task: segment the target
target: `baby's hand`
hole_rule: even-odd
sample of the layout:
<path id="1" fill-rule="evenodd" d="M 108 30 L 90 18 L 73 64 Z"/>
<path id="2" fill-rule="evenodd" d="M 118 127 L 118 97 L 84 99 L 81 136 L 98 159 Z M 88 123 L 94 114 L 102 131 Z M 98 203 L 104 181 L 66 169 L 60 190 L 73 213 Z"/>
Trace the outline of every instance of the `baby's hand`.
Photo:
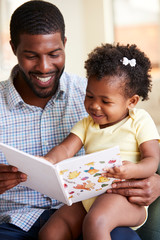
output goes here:
<path id="1" fill-rule="evenodd" d="M 104 176 L 113 178 L 124 179 L 130 179 L 132 178 L 132 174 L 134 171 L 135 163 L 134 163 L 127 161 L 123 161 L 123 165 L 119 167 L 116 166 L 112 168 L 104 168 L 105 171 L 108 171 L 102 175 Z"/>

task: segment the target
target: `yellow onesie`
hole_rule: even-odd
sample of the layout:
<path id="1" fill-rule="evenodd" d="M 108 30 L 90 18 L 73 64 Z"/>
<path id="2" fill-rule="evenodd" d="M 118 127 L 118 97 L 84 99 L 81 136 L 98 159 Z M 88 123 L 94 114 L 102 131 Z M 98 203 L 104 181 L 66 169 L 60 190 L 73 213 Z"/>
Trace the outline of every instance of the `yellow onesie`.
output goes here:
<path id="1" fill-rule="evenodd" d="M 127 160 L 135 163 L 139 161 L 140 159 L 139 145 L 144 142 L 155 139 L 160 139 L 157 129 L 151 117 L 145 110 L 141 109 L 133 109 L 129 111 L 129 116 L 124 119 L 116 124 L 112 126 L 101 129 L 98 124 L 94 123 L 91 117 L 89 116 L 85 118 L 80 121 L 72 128 L 71 132 L 78 136 L 81 140 L 84 145 L 85 150 L 86 154 L 91 153 L 113 147 L 119 145 L 121 156 L 122 161 Z M 88 211 L 96 198 L 92 198 L 84 201 L 83 202 L 84 207 Z"/>

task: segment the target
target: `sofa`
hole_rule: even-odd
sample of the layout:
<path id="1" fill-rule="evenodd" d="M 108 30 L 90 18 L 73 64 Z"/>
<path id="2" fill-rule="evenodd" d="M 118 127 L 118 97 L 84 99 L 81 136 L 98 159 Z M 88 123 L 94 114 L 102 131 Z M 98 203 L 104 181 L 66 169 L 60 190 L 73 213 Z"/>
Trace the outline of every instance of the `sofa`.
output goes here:
<path id="1" fill-rule="evenodd" d="M 148 219 L 146 223 L 139 229 L 137 231 L 142 240 L 160 240 L 160 196 L 155 202 L 150 205 L 148 215 Z M 137 107 L 146 109 L 150 114 L 155 122 L 160 135 L 160 79 L 154 79 L 153 84 L 152 91 L 149 96 L 149 100 L 147 101 L 142 102 L 138 103 Z M 160 167 L 159 165 L 158 173 L 160 174 Z"/>
<path id="2" fill-rule="evenodd" d="M 142 240 L 160 240 L 160 196 L 158 199 L 149 206 L 148 213 L 148 219 L 146 223 L 139 229 L 137 231 Z M 158 172 L 160 175 L 160 168 L 159 166 Z"/>

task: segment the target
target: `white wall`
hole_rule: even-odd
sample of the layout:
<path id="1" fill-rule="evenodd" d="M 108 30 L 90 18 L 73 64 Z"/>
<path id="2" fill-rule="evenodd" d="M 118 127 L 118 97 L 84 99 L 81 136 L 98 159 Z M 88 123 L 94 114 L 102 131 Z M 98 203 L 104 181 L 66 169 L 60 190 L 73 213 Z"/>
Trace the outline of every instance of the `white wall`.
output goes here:
<path id="1" fill-rule="evenodd" d="M 84 75 L 83 70 L 83 61 L 85 53 L 85 48 L 84 27 L 84 23 L 83 21 L 84 17 L 82 0 L 49 0 L 58 7 L 62 13 L 64 17 L 66 28 L 66 35 L 67 39 L 66 48 L 66 66 L 65 68 L 68 72 L 77 74 Z"/>
<path id="2" fill-rule="evenodd" d="M 110 42 L 113 39 L 112 34 L 112 21 L 109 19 L 112 19 L 111 2 L 113 0 L 48 0 L 57 6 L 63 14 L 66 26 L 66 35 L 67 39 L 66 48 L 66 65 L 65 70 L 71 73 L 74 73 L 83 76 L 85 76 L 84 62 L 87 58 L 88 53 L 94 48 L 102 43 L 106 41 Z M 14 57 L 13 60 L 10 58 L 5 67 L 2 59 L 1 63 L 2 68 L 0 69 L 1 79 L 2 80 L 2 70 L 7 72 L 3 76 L 9 76 L 10 69 L 16 62 Z M 13 7 L 15 4 L 15 8 L 17 8 L 17 0 L 7 0 L 7 1 L 12 3 L 12 12 L 14 11 Z M 9 44 L 7 42 L 7 50 L 5 45 L 5 51 L 0 51 L 6 53 L 11 51 Z M 11 14 L 8 14 L 8 23 L 10 18 Z M 3 13 L 3 9 L 1 9 L 1 13 Z M 111 24 L 108 25 L 109 20 Z M 6 0 L 0 0 L 2 2 Z"/>
<path id="3" fill-rule="evenodd" d="M 66 47 L 66 71 L 70 72 L 85 76 L 84 62 L 87 58 L 88 53 L 94 48 L 98 45 L 105 41 L 104 20 L 104 16 L 103 1 L 109 1 L 107 0 L 66 0 L 68 1 L 60 0 L 49 0 L 53 3 L 58 6 L 62 13 L 64 17 L 66 25 L 66 35 L 68 40 Z"/>

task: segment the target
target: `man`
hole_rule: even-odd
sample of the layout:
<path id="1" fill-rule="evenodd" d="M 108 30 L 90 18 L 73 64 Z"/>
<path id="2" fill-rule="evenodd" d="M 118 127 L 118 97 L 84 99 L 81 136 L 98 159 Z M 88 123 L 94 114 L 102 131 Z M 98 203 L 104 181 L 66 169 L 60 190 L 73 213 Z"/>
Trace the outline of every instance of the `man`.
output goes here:
<path id="1" fill-rule="evenodd" d="M 11 45 L 12 49 L 18 60 L 18 65 L 14 67 L 9 80 L 0 83 L 0 122 L 1 126 L 0 141 L 31 154 L 43 156 L 53 147 L 61 142 L 68 134 L 72 126 L 79 120 L 86 115 L 83 105 L 86 83 L 86 79 L 80 78 L 76 76 L 72 76 L 64 72 L 65 58 L 65 46 L 66 42 L 65 31 L 65 27 L 63 17 L 58 8 L 50 3 L 40 1 L 29 1 L 16 9 L 12 16 L 10 25 Z M 0 239 L 14 239 L 18 240 L 27 239 L 37 239 L 38 233 L 41 227 L 58 208 L 61 207 L 61 203 L 37 192 L 17 184 L 26 181 L 27 177 L 24 173 L 19 172 L 17 168 L 13 166 L 8 166 L 4 155 L 0 152 Z M 139 239 L 135 232 L 127 228 L 117 228 L 112 233 L 112 240 L 120 240 L 121 235 L 123 240 L 128 239 Z M 83 218 L 79 220 L 83 222 Z"/>

